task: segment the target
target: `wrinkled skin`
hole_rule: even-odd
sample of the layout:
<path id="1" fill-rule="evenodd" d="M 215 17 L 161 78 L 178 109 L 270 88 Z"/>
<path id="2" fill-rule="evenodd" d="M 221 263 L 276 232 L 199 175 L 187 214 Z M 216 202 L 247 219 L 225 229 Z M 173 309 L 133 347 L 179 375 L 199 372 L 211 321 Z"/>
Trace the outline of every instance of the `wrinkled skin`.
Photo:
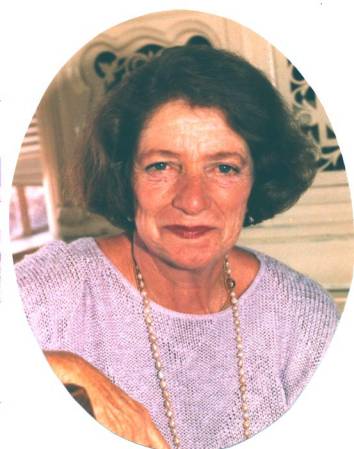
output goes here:
<path id="1" fill-rule="evenodd" d="M 82 358 L 69 352 L 59 351 L 46 351 L 45 355 L 51 367 L 55 373 L 64 384 L 74 384 L 83 387 L 86 391 L 90 399 L 95 417 L 101 424 L 114 433 L 126 439 L 145 446 L 156 449 L 171 449 L 154 424 L 148 412 L 143 405 L 131 398 L 122 390 L 113 384 L 110 380 L 94 367 Z"/>

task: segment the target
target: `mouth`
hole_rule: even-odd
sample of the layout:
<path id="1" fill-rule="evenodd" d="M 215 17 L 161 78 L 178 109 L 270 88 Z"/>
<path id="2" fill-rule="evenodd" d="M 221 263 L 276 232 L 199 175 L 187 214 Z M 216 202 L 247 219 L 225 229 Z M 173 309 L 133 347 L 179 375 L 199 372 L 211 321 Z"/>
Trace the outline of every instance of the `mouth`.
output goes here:
<path id="1" fill-rule="evenodd" d="M 208 226 L 192 226 L 172 225 L 168 225 L 170 226 L 165 226 L 165 230 L 166 229 L 179 237 L 186 239 L 196 239 L 201 237 L 213 230 L 215 229 L 215 228 Z"/>

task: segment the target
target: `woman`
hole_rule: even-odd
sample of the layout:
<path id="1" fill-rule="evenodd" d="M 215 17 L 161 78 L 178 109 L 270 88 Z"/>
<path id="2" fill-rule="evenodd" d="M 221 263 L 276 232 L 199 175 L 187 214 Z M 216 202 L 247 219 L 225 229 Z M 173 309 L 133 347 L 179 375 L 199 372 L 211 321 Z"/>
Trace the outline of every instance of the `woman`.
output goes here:
<path id="1" fill-rule="evenodd" d="M 313 281 L 266 255 L 235 245 L 243 227 L 269 218 L 291 206 L 310 185 L 316 170 L 316 153 L 296 126 L 280 97 L 265 76 L 241 58 L 230 53 L 205 47 L 176 47 L 164 51 L 162 55 L 141 67 L 110 93 L 99 110 L 81 154 L 76 176 L 83 200 L 89 210 L 103 215 L 126 232 L 111 238 L 83 238 L 69 244 L 54 242 L 17 265 L 17 275 L 28 319 L 52 367 L 63 382 L 82 386 L 89 396 L 96 419 L 123 437 L 156 448 L 221 448 L 236 444 L 268 426 L 288 409 L 302 390 L 318 364 L 335 330 L 336 320 L 335 308 L 326 292 Z"/>

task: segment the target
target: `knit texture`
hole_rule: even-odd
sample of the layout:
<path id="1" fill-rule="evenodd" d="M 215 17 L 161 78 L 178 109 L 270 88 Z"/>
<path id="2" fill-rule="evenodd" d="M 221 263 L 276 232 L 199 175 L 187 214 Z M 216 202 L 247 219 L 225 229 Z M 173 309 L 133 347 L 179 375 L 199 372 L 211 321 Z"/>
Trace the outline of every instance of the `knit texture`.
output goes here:
<path id="1" fill-rule="evenodd" d="M 73 352 L 83 357 L 101 371 L 128 394 L 147 408 L 155 423 L 169 443 L 173 447 L 143 317 L 142 301 L 139 292 L 112 264 L 101 251 L 93 238 L 82 238 L 69 244 L 56 240 L 16 265 L 16 272 L 25 311 L 33 332 L 44 350 L 64 350 Z M 289 408 L 308 382 L 324 353 L 334 332 L 337 320 L 336 308 L 328 295 L 317 283 L 268 256 L 254 251 L 260 262 L 260 269 L 252 284 L 239 299 L 241 330 L 243 339 L 245 372 L 248 389 L 251 430 L 254 435 L 276 420 Z M 229 447 L 243 440 L 240 396 L 236 363 L 235 335 L 231 309 L 211 314 L 198 315 L 175 312 L 151 302 L 152 314 L 168 388 L 170 392 L 182 449 L 215 449 Z"/>

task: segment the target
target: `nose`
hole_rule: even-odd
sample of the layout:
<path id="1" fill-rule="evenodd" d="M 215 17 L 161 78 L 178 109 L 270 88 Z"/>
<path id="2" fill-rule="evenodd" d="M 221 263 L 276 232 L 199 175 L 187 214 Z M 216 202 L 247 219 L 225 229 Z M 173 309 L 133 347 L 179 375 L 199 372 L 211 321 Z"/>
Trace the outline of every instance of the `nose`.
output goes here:
<path id="1" fill-rule="evenodd" d="M 184 174 L 179 181 L 174 199 L 173 200 L 173 206 L 178 209 L 189 215 L 197 215 L 210 207 L 210 198 L 208 194 L 208 190 L 203 179 L 200 175 L 192 175 Z"/>

